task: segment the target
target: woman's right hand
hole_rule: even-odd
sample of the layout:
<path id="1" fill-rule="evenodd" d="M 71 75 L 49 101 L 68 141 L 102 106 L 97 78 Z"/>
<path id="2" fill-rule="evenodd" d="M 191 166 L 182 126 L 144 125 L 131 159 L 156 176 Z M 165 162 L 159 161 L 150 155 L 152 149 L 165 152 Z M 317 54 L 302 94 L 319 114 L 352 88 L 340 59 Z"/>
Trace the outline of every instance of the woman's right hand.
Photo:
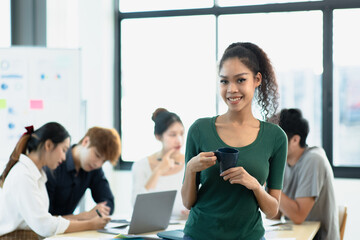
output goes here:
<path id="1" fill-rule="evenodd" d="M 201 152 L 196 156 L 194 157 L 188 162 L 187 167 L 191 172 L 199 172 L 208 168 L 216 164 L 216 161 L 217 159 L 214 152 Z"/>
<path id="2" fill-rule="evenodd" d="M 169 151 L 164 154 L 160 163 L 157 167 L 156 170 L 157 170 L 162 174 L 164 174 L 171 169 L 174 168 L 175 164 L 175 159 L 172 158 L 172 155 L 175 151 L 175 149 L 170 149 Z"/>
<path id="3" fill-rule="evenodd" d="M 87 220 L 70 220 L 70 223 L 68 227 L 65 231 L 65 233 L 77 232 L 82 231 L 94 230 L 103 229 L 110 220 L 111 219 L 109 216 L 105 216 L 99 217 L 100 216 L 96 216 L 92 218 Z"/>
<path id="4" fill-rule="evenodd" d="M 94 230 L 101 229 L 103 229 L 106 225 L 111 219 L 109 216 L 103 216 L 101 217 L 97 216 L 95 217 L 90 220 L 92 224 Z"/>
<path id="5" fill-rule="evenodd" d="M 186 208 L 190 210 L 194 205 L 197 199 L 198 186 L 196 182 L 196 173 L 206 169 L 216 164 L 216 157 L 214 152 L 201 152 L 196 156 L 190 159 L 187 164 L 186 168 L 185 175 L 181 191 L 182 196 L 183 204 Z"/>

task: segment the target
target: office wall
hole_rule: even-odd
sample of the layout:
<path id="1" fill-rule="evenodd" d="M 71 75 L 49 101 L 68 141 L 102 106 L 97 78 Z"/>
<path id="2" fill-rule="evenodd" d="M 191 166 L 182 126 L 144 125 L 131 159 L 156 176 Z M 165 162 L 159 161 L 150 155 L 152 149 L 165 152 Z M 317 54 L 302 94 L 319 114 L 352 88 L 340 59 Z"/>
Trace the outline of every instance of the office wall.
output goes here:
<path id="1" fill-rule="evenodd" d="M 94 0 L 90 1 L 84 0 L 53 0 L 47 2 L 47 43 L 48 47 L 65 48 L 80 48 L 81 52 L 82 98 L 86 100 L 86 128 L 96 126 L 113 127 L 113 108 L 114 54 L 114 13 L 113 8 L 114 4 L 114 0 Z M 73 139 L 74 142 L 80 139 Z"/>
<path id="2" fill-rule="evenodd" d="M 338 204 L 342 205 L 346 205 L 348 208 L 348 217 L 345 231 L 344 240 L 355 240 L 360 238 L 360 227 L 359 229 L 360 221 L 359 217 L 360 211 L 360 190 L 359 192 L 360 186 L 360 180 L 356 179 L 335 179 L 335 188 L 336 196 Z"/>
<path id="3" fill-rule="evenodd" d="M 114 0 L 97 0 L 93 1 L 83 0 L 79 0 L 79 35 L 80 46 L 82 50 L 83 67 L 85 70 L 82 75 L 83 81 L 83 88 L 84 98 L 88 100 L 87 117 L 87 123 L 88 127 L 99 125 L 107 127 L 113 127 L 114 113 L 113 115 L 114 69 L 114 13 L 113 8 L 114 4 Z"/>
<path id="4" fill-rule="evenodd" d="M 0 47 L 8 47 L 11 45 L 11 41 L 10 16 L 10 1 L 8 1 L 0 0 L 0 33 L 1 31 L 0 40 Z"/>

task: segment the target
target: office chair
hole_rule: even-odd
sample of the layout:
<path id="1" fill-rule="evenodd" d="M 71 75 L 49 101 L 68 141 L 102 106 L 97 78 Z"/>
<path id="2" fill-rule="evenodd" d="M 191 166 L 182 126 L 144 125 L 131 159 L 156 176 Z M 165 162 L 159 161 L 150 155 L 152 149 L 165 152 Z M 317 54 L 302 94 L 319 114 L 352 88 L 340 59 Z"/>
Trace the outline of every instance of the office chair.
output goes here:
<path id="1" fill-rule="evenodd" d="M 340 240 L 343 240 L 344 236 L 345 229 L 347 218 L 347 207 L 345 206 L 338 206 L 339 215 L 339 219 L 340 235 Z"/>

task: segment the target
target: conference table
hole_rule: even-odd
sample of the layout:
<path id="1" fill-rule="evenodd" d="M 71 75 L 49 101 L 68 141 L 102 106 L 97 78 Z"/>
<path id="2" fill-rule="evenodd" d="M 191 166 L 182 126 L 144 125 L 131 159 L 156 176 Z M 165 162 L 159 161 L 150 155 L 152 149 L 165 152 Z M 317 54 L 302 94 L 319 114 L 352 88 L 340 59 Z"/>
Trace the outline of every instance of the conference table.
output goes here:
<path id="1" fill-rule="evenodd" d="M 312 240 L 318 231 L 320 227 L 320 222 L 312 221 L 307 221 L 300 224 L 294 224 L 290 221 L 286 221 L 288 222 L 275 224 L 274 226 L 265 226 L 265 236 L 266 240 Z M 85 231 L 83 232 L 60 234 L 46 239 L 72 239 L 77 240 L 86 239 L 112 239 L 117 235 L 101 233 L 96 231 Z M 182 223 L 169 225 L 166 230 L 172 230 L 181 229 L 185 226 L 183 222 Z M 142 234 L 147 236 L 150 238 L 156 238 L 156 231 L 155 232 Z"/>

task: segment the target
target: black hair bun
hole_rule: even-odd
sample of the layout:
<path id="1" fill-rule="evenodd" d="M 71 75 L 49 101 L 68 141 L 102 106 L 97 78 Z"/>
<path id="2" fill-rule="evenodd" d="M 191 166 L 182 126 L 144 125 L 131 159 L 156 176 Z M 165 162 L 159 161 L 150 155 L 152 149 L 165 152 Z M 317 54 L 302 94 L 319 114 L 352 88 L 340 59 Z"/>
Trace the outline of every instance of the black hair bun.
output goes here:
<path id="1" fill-rule="evenodd" d="M 152 113 L 152 118 L 151 118 L 154 122 L 155 120 L 159 114 L 164 112 L 168 112 L 168 110 L 164 108 L 157 108 L 153 114 Z"/>

